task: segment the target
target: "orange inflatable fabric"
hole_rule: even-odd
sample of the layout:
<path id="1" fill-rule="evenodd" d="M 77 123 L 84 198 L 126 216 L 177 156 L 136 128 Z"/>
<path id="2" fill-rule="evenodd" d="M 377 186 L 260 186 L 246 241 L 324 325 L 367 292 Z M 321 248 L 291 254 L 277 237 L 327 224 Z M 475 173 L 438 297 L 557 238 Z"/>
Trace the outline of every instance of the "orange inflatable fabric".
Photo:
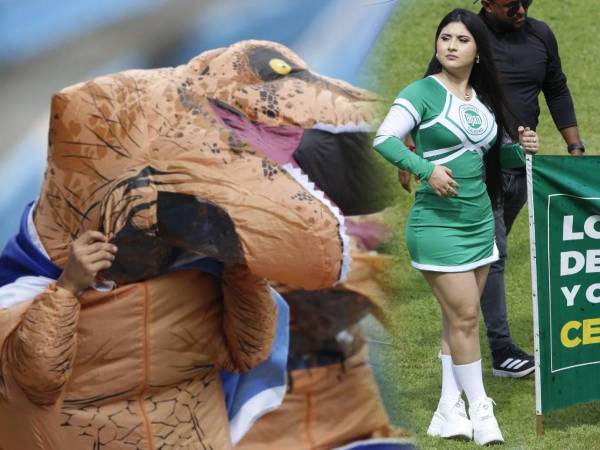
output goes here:
<path id="1" fill-rule="evenodd" d="M 387 325 L 388 307 L 384 288 L 386 273 L 392 263 L 392 257 L 369 249 L 369 240 L 353 236 L 351 242 L 353 263 L 347 280 L 334 288 L 315 291 L 301 291 L 278 287 L 290 305 L 293 325 L 291 334 L 288 390 L 281 407 L 261 418 L 235 448 L 241 450 L 261 450 L 268 448 L 283 450 L 327 450 L 370 439 L 389 438 L 389 442 L 405 444 L 407 449 L 414 436 L 406 430 L 392 425 L 385 410 L 369 361 L 367 350 L 367 338 L 357 323 L 370 312 Z M 351 217 L 349 221 L 358 228 L 365 225 L 363 237 L 379 234 L 378 242 L 388 237 L 382 214 L 360 217 Z"/>

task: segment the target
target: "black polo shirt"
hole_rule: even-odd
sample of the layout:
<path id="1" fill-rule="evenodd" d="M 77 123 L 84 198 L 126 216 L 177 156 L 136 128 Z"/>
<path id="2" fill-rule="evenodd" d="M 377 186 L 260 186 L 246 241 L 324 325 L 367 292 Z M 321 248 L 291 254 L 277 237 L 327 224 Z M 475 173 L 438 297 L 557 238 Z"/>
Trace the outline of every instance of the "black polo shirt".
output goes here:
<path id="1" fill-rule="evenodd" d="M 538 99 L 539 93 L 543 92 L 552 117 L 558 129 L 576 126 L 576 118 L 573 103 L 561 65 L 556 38 L 548 25 L 541 21 L 528 17 L 524 26 L 506 31 L 498 29 L 492 21 L 488 19 L 482 8 L 480 15 L 486 24 L 489 31 L 490 41 L 501 83 L 504 88 L 506 96 L 519 122 L 516 126 L 521 125 L 536 129 L 540 111 Z"/>

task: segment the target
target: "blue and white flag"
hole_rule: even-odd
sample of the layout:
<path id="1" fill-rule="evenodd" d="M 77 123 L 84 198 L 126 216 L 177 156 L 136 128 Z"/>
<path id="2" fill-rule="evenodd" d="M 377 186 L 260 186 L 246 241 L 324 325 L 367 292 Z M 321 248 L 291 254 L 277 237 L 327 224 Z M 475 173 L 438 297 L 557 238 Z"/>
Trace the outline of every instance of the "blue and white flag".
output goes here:
<path id="1" fill-rule="evenodd" d="M 342 447 L 338 447 L 332 450 L 415 450 L 415 446 L 411 439 L 391 438 L 380 438 L 378 439 L 369 439 L 361 441 L 357 441 L 351 444 L 346 445 Z"/>
<path id="2" fill-rule="evenodd" d="M 289 308 L 286 302 L 275 290 L 271 288 L 272 296 L 278 307 L 278 317 L 275 341 L 269 358 L 246 374 L 235 373 L 222 370 L 221 375 L 228 413 L 233 445 L 237 444 L 251 427 L 253 423 L 265 414 L 280 406 L 286 391 L 286 372 L 289 344 Z"/>

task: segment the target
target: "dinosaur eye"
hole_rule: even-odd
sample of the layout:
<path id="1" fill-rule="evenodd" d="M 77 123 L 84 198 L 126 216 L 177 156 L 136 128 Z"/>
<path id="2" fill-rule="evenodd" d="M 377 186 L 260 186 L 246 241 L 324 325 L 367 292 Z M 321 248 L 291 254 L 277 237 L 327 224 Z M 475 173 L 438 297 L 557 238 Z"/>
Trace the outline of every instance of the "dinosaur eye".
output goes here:
<path id="1" fill-rule="evenodd" d="M 290 73 L 292 69 L 292 67 L 287 63 L 281 59 L 277 58 L 272 58 L 269 62 L 270 67 L 277 73 L 281 75 L 286 75 Z"/>

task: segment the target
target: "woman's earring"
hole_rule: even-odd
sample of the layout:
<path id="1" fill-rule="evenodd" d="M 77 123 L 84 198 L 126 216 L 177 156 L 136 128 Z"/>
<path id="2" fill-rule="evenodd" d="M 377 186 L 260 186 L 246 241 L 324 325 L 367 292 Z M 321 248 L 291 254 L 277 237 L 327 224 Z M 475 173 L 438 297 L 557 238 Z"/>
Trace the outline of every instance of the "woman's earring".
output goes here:
<path id="1" fill-rule="evenodd" d="M 479 55 L 476 55 L 475 59 L 475 63 L 478 64 L 480 62 L 480 58 Z"/>

